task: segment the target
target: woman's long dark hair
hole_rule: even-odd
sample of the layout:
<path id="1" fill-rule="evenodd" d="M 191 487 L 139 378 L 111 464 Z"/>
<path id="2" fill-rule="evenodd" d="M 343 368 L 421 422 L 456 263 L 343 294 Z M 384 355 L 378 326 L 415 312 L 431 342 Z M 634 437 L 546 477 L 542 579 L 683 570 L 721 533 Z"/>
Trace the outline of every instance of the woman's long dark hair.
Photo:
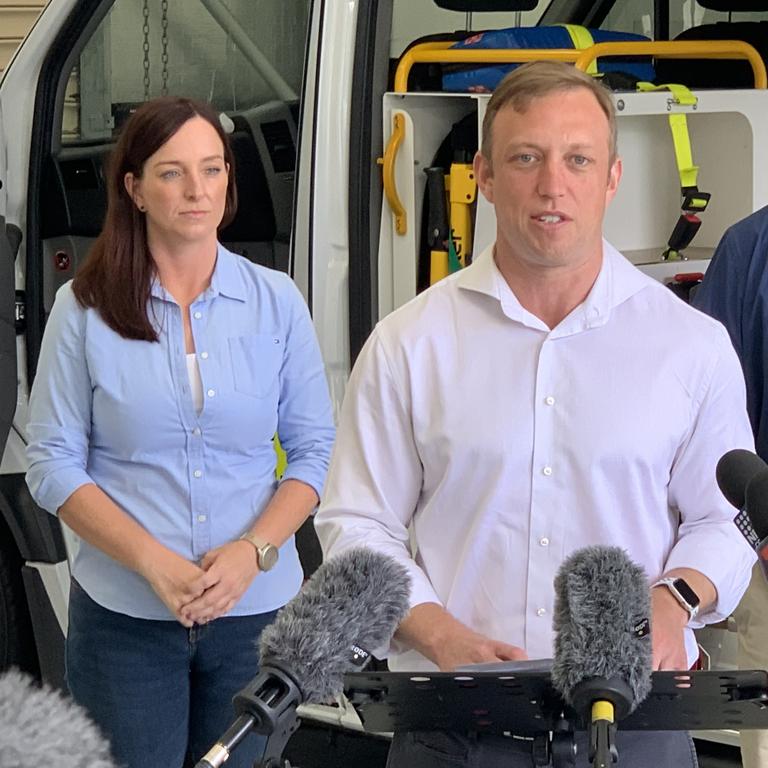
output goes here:
<path id="1" fill-rule="evenodd" d="M 215 129 L 223 144 L 225 161 L 229 166 L 225 208 L 219 228 L 225 227 L 234 217 L 237 205 L 233 154 L 217 114 L 209 104 L 179 97 L 162 97 L 141 105 L 126 123 L 107 164 L 107 210 L 103 228 L 73 281 L 73 292 L 81 306 L 96 308 L 106 324 L 124 338 L 158 342 L 157 332 L 148 315 L 148 305 L 155 269 L 147 243 L 145 214 L 139 211 L 124 185 L 125 174 L 131 173 L 137 178 L 141 178 L 146 160 L 171 138 L 189 119 L 198 116 L 204 119 Z"/>

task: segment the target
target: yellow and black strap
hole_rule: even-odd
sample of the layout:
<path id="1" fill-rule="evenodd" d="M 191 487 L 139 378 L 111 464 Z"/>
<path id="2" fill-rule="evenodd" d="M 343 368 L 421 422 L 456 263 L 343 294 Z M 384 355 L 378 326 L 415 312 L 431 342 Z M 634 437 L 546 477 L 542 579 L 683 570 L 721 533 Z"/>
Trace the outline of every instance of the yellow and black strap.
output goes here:
<path id="1" fill-rule="evenodd" d="M 707 208 L 711 194 L 698 189 L 697 178 L 699 167 L 694 165 L 686 113 L 673 113 L 668 116 L 675 152 L 675 156 L 681 188 L 681 214 L 668 241 L 667 248 L 662 255 L 662 259 L 667 260 L 682 259 L 684 250 L 691 242 L 701 225 L 701 221 L 698 215 Z M 687 87 L 677 84 L 655 85 L 644 81 L 637 84 L 638 90 L 645 92 L 663 90 L 669 90 L 675 103 L 684 106 L 696 106 L 698 99 Z"/>

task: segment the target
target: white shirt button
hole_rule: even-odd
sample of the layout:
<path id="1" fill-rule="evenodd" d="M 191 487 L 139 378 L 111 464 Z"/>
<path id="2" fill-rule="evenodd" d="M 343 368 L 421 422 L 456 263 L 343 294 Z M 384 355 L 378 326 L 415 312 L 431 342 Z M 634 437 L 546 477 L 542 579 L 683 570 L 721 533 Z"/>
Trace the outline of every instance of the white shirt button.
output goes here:
<path id="1" fill-rule="evenodd" d="M 550 406 L 554 405 L 555 401 L 555 397 L 549 396 L 545 398 L 545 404 L 549 406 Z"/>
<path id="2" fill-rule="evenodd" d="M 195 478 L 199 478 L 202 477 L 202 471 L 200 470 L 195 470 L 193 473 L 193 474 Z"/>
<path id="3" fill-rule="evenodd" d="M 205 352 L 201 352 L 200 357 L 203 359 L 208 359 L 209 355 L 208 353 L 204 351 Z"/>
<path id="4" fill-rule="evenodd" d="M 199 515 L 198 514 L 197 520 L 202 523 L 206 521 L 207 520 L 207 516 L 203 514 Z"/>
<path id="5" fill-rule="evenodd" d="M 542 607 L 542 608 L 537 609 L 536 614 L 540 617 L 544 616 L 546 613 L 547 612 L 545 608 Z"/>
<path id="6" fill-rule="evenodd" d="M 197 437 L 199 437 L 201 434 L 201 430 L 199 427 L 195 427 L 192 431 L 192 434 Z"/>
<path id="7" fill-rule="evenodd" d="M 207 392 L 208 397 L 214 397 L 216 393 L 214 389 L 208 389 Z"/>
<path id="8" fill-rule="evenodd" d="M 548 538 L 549 537 L 542 537 L 539 541 L 540 546 L 544 547 L 548 546 L 550 542 Z"/>
<path id="9" fill-rule="evenodd" d="M 195 319 L 201 319 L 202 315 L 203 314 L 199 311 L 196 311 L 193 316 L 194 316 Z"/>
<path id="10" fill-rule="evenodd" d="M 551 476 L 553 471 L 551 467 L 547 466 L 546 466 L 542 469 L 542 473 L 546 476 Z"/>

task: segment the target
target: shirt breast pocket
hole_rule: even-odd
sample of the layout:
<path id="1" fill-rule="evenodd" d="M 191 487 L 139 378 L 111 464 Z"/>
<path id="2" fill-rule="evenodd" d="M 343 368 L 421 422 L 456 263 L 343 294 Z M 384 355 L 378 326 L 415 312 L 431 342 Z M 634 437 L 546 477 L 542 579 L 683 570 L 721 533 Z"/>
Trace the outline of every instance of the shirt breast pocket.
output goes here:
<path id="1" fill-rule="evenodd" d="M 283 361 L 284 341 L 276 335 L 264 334 L 253 334 L 228 338 L 232 366 L 233 384 L 236 391 L 250 396 L 262 398 L 267 396 L 278 387 L 280 369 Z"/>

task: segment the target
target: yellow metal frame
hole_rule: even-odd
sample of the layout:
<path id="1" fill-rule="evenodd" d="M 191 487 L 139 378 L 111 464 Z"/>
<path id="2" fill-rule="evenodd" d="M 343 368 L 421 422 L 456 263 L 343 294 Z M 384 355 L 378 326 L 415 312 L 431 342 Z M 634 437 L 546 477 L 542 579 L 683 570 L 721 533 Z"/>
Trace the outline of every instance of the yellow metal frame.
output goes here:
<path id="1" fill-rule="evenodd" d="M 581 52 L 575 63 L 578 68 L 585 71 L 593 61 L 602 56 L 616 56 L 627 55 L 638 56 L 649 55 L 657 58 L 720 59 L 743 59 L 748 61 L 752 67 L 754 78 L 754 88 L 759 89 L 766 89 L 768 82 L 765 65 L 758 51 L 748 43 L 736 40 L 706 41 L 666 41 L 599 43 Z"/>
<path id="2" fill-rule="evenodd" d="M 417 63 L 476 63 L 480 64 L 497 63 L 520 63 L 535 60 L 556 60 L 575 62 L 583 52 L 575 49 L 452 49 L 453 42 L 430 42 L 415 45 L 401 57 L 395 74 L 394 93 L 404 93 L 408 92 L 408 79 L 412 66 Z"/>
<path id="3" fill-rule="evenodd" d="M 768 85 L 768 78 L 765 65 L 760 55 L 754 47 L 743 41 L 733 40 L 717 41 L 664 41 L 599 43 L 583 50 L 567 49 L 458 49 L 450 47 L 455 43 L 448 41 L 423 43 L 414 46 L 401 57 L 395 74 L 394 89 L 395 93 L 406 93 L 408 89 L 408 79 L 412 66 L 417 63 L 518 63 L 536 60 L 557 60 L 575 63 L 578 68 L 586 71 L 595 60 L 602 56 L 653 56 L 659 58 L 743 59 L 749 62 L 754 73 L 755 89 L 765 89 Z"/>

